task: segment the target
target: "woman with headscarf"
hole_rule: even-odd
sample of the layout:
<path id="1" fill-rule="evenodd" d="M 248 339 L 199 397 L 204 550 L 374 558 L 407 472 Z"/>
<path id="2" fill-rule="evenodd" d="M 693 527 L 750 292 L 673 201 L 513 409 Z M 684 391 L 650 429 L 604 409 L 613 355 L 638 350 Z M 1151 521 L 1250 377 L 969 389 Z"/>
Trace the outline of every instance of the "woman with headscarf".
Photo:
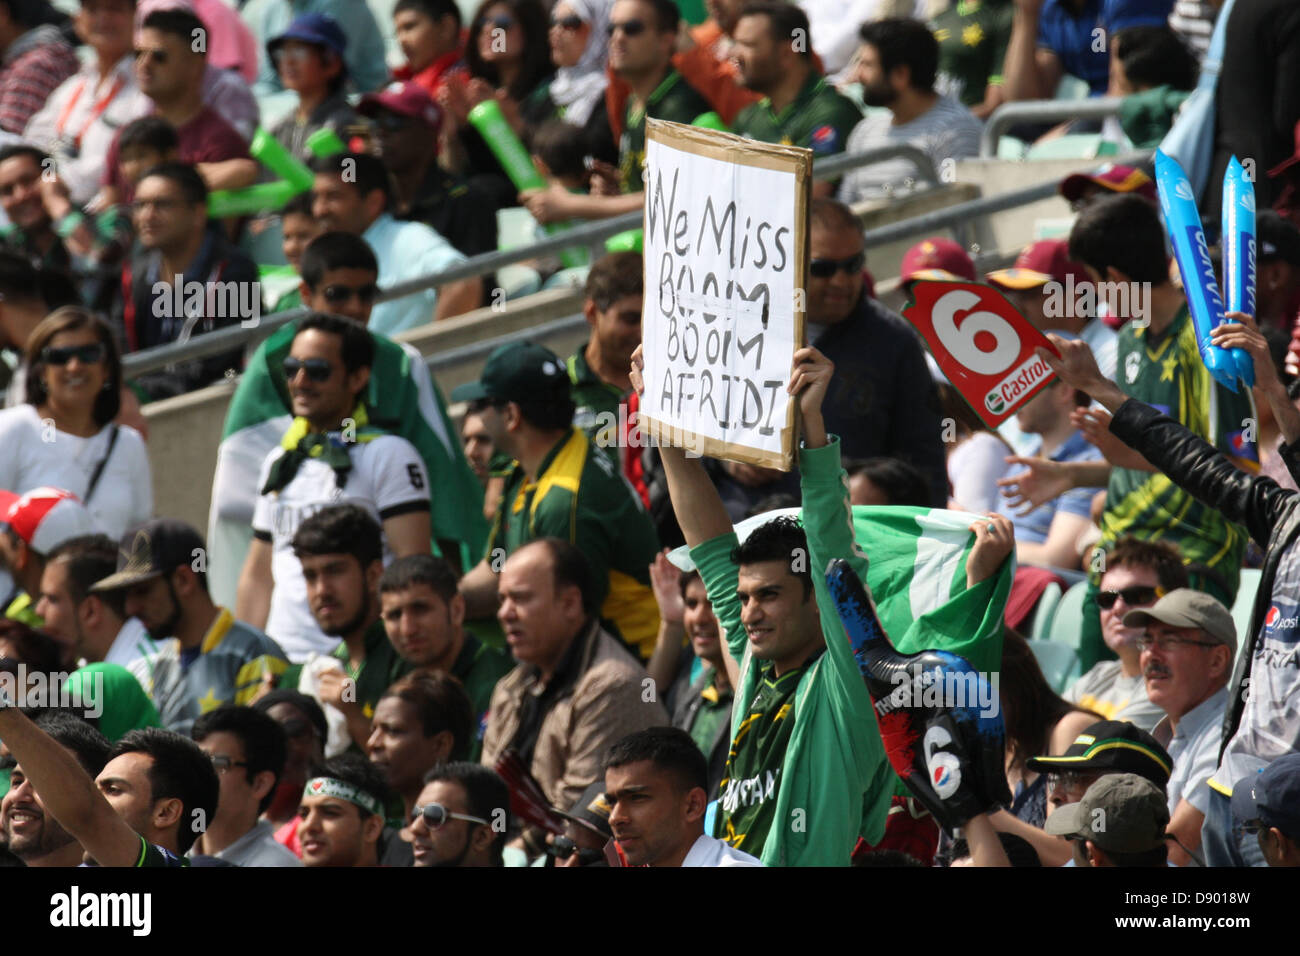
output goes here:
<path id="1" fill-rule="evenodd" d="M 583 130 L 588 153 L 611 164 L 617 162 L 617 146 L 613 139 L 605 103 L 605 92 L 607 84 L 608 23 L 612 0 L 559 0 L 552 9 L 548 35 L 552 61 L 557 68 L 555 77 L 537 88 L 522 105 L 521 110 L 526 125 L 534 129 L 549 119 L 559 119 Z"/>

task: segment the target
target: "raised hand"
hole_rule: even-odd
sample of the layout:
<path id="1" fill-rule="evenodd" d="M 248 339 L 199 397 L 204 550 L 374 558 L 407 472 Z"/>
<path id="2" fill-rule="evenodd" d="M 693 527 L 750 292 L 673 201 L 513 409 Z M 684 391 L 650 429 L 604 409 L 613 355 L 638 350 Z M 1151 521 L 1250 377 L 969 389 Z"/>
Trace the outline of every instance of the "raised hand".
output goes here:
<path id="1" fill-rule="evenodd" d="M 1007 456 L 1006 461 L 1010 464 L 1023 465 L 1028 470 L 999 479 L 997 482 L 1010 507 L 1020 509 L 1015 513 L 1019 516 L 1026 515 L 1039 506 L 1055 499 L 1073 487 L 1072 481 L 1064 464 L 1039 457 Z"/>
<path id="2" fill-rule="evenodd" d="M 1230 312 L 1225 315 L 1227 321 L 1211 330 L 1212 344 L 1226 349 L 1241 348 L 1251 357 L 1254 369 L 1256 385 L 1262 388 L 1276 387 L 1280 382 L 1267 341 L 1259 330 L 1256 321 L 1250 315 L 1239 312 Z"/>
<path id="3" fill-rule="evenodd" d="M 668 560 L 669 549 L 665 548 L 655 559 L 649 568 L 652 589 L 659 609 L 661 620 L 681 626 L 684 616 L 684 604 L 680 589 L 681 571 Z"/>

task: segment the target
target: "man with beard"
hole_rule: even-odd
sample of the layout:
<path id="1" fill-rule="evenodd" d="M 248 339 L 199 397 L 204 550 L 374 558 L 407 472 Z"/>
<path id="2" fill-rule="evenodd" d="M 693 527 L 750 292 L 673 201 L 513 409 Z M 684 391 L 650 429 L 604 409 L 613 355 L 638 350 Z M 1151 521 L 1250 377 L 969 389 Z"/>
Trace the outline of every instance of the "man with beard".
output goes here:
<path id="1" fill-rule="evenodd" d="M 80 865 L 84 848 L 46 810 L 40 796 L 29 782 L 20 764 L 12 768 L 9 789 L 0 804 L 0 818 L 9 850 L 28 867 L 66 867 Z M 106 764 L 110 748 L 109 742 L 89 724 L 68 714 L 52 713 L 37 717 L 35 724 L 72 755 L 91 778 L 97 776 Z"/>
<path id="2" fill-rule="evenodd" d="M 355 505 L 341 505 L 322 509 L 304 521 L 292 539 L 293 552 L 301 564 L 311 614 L 323 632 L 342 641 L 331 653 L 339 665 L 319 674 L 321 702 L 335 706 L 346 717 L 349 736 L 357 748 L 366 749 L 375 708 L 388 687 L 409 669 L 388 639 L 380 618 L 377 585 L 384 568 L 381 526 L 365 510 Z M 285 686 L 296 686 L 297 668 L 286 673 Z"/>
<path id="3" fill-rule="evenodd" d="M 90 589 L 93 594 L 124 590 L 124 616 L 138 618 L 160 649 L 132 662 L 129 668 L 153 699 L 165 728 L 186 736 L 199 715 L 225 703 L 248 704 L 259 691 L 265 674 L 280 675 L 289 664 L 279 646 L 259 630 L 237 620 L 229 610 L 216 604 L 209 594 L 206 577 L 206 549 L 200 533 L 182 521 L 157 518 L 127 531 L 121 542 L 116 573 L 99 581 Z"/>
<path id="4" fill-rule="evenodd" d="M 934 89 L 938 60 L 938 44 L 930 30 L 918 20 L 886 19 L 863 25 L 856 78 L 862 84 L 864 102 L 871 107 L 888 107 L 889 113 L 879 112 L 860 121 L 848 138 L 847 152 L 858 153 L 891 143 L 907 143 L 917 147 L 931 157 L 936 170 L 941 170 L 945 161 L 978 155 L 981 122 L 966 108 L 949 96 L 941 96 Z M 837 196 L 847 204 L 888 195 L 909 179 L 916 180 L 919 176 L 909 160 L 898 158 L 858 168 L 846 174 Z"/>
<path id="5" fill-rule="evenodd" d="M 815 66 L 808 41 L 809 29 L 807 14 L 797 5 L 779 0 L 757 0 L 742 8 L 734 30 L 735 55 L 744 87 L 763 95 L 763 99 L 740 112 L 734 123 L 735 132 L 760 141 L 810 148 L 816 156 L 842 152 L 855 125 L 863 117 L 855 105 L 831 86 Z M 814 183 L 814 196 L 832 196 L 836 185 L 829 180 Z"/>
<path id="6" fill-rule="evenodd" d="M 455 762 L 440 765 L 427 773 L 416 805 L 410 813 L 410 823 L 402 835 L 412 843 L 415 867 L 503 867 L 503 848 L 509 813 L 509 792 L 505 783 L 492 769 L 471 763 Z"/>

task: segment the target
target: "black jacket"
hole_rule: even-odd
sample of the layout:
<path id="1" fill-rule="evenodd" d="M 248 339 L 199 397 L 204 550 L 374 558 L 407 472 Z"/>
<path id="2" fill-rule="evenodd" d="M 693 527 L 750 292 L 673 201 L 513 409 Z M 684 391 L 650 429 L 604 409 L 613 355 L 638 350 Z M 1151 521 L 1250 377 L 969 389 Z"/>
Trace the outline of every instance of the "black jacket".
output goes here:
<path id="1" fill-rule="evenodd" d="M 1248 474 L 1233 466 L 1220 451 L 1182 425 L 1145 404 L 1129 398 L 1113 418 L 1111 431 L 1189 493 L 1223 513 L 1229 520 L 1243 524 L 1251 536 L 1266 551 L 1260 586 L 1253 605 L 1250 627 L 1230 688 L 1247 689 L 1255 651 L 1265 618 L 1273 602 L 1273 587 L 1281 557 L 1300 535 L 1300 494 L 1283 488 L 1267 477 Z M 1221 749 L 1234 735 L 1241 720 L 1246 694 L 1230 692 L 1230 704 L 1225 713 Z M 1279 451 L 1292 476 L 1300 476 L 1300 459 L 1295 448 L 1283 443 Z"/>

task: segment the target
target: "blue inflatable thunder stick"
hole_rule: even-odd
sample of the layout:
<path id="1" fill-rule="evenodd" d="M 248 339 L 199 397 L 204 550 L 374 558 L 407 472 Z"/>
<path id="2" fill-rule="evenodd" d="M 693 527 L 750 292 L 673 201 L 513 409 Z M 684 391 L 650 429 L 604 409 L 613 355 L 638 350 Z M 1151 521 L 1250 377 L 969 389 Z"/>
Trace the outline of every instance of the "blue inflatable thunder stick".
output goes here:
<path id="1" fill-rule="evenodd" d="M 1222 239 L 1224 288 L 1227 312 L 1241 312 L 1255 316 L 1257 247 L 1256 242 L 1256 208 L 1254 187 L 1237 158 L 1233 156 L 1225 172 L 1222 194 Z M 1253 362 L 1243 349 L 1232 349 L 1238 377 L 1250 387 L 1254 384 Z"/>
<path id="2" fill-rule="evenodd" d="M 1177 161 L 1157 149 L 1155 163 L 1156 179 L 1160 202 L 1183 282 L 1202 360 L 1214 379 L 1229 390 L 1236 392 L 1237 366 L 1232 356 L 1225 350 L 1211 344 L 1210 330 L 1224 321 L 1223 303 L 1193 192 L 1186 175 Z"/>

